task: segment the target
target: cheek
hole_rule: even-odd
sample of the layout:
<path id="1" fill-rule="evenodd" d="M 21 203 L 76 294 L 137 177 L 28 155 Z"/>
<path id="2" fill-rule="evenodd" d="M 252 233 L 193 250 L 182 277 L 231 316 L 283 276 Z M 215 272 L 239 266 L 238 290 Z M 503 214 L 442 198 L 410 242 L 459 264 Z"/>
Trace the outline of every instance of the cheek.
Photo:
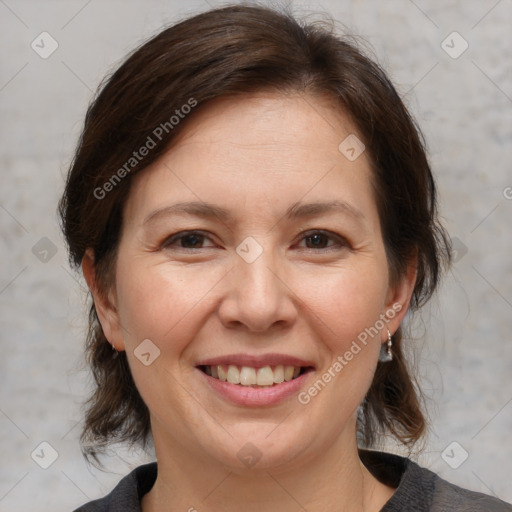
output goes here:
<path id="1" fill-rule="evenodd" d="M 383 311 L 387 290 L 387 273 L 379 270 L 378 265 L 354 265 L 337 269 L 333 272 L 323 273 L 317 271 L 310 274 L 305 273 L 295 278 L 296 292 L 312 314 L 312 318 L 317 317 L 319 323 L 324 324 L 331 345 L 341 349 L 367 327 L 373 326 Z"/>
<path id="2" fill-rule="evenodd" d="M 300 403 L 305 405 L 304 413 L 310 418 L 318 418 L 324 430 L 329 431 L 327 437 L 334 438 L 349 420 L 355 421 L 358 408 L 362 402 L 372 382 L 377 362 L 377 357 L 380 346 L 380 337 L 367 335 L 365 330 L 374 326 L 383 310 L 385 296 L 387 275 L 379 271 L 379 266 L 351 268 L 347 266 L 332 273 L 315 279 L 302 279 L 300 291 L 309 311 L 309 318 L 316 323 L 311 330 L 324 351 L 323 366 L 316 377 L 298 397 Z M 318 286 L 312 287 L 314 281 Z"/>
<path id="3" fill-rule="evenodd" d="M 164 264 L 137 264 L 137 259 L 119 258 L 116 283 L 120 320 L 125 333 L 125 342 L 133 348 L 144 339 L 149 338 L 162 347 L 167 346 L 169 340 L 173 340 L 172 351 L 182 350 L 201 327 L 201 319 L 209 314 L 212 307 L 211 301 L 221 299 L 216 297 L 215 286 L 220 283 L 225 272 L 223 267 L 210 268 L 194 266 L 175 267 Z M 305 308 L 306 322 L 322 325 L 326 328 L 327 339 L 332 338 L 330 345 L 340 344 L 340 348 L 366 328 L 374 324 L 382 310 L 386 294 L 385 272 L 380 271 L 375 262 L 366 265 L 355 264 L 330 270 L 315 268 L 296 268 L 285 276 L 293 292 Z"/>
<path id="4" fill-rule="evenodd" d="M 185 331 L 200 327 L 197 323 L 197 317 L 208 302 L 208 293 L 214 286 L 219 277 L 211 273 L 205 272 L 198 273 L 197 270 L 173 267 L 162 264 L 150 265 L 132 263 L 129 265 L 125 262 L 119 260 L 117 278 L 119 314 L 124 331 L 127 344 L 133 348 L 144 339 L 149 338 L 162 348 L 168 340 L 173 340 L 172 347 L 173 352 L 181 350 L 182 346 L 189 337 Z"/>

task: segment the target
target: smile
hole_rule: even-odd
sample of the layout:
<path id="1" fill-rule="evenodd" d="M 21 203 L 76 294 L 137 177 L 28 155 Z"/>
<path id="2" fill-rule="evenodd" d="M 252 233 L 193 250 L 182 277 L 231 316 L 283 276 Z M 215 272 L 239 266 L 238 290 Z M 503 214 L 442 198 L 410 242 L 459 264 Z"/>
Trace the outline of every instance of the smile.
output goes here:
<path id="1" fill-rule="evenodd" d="M 235 405 L 245 407 L 266 407 L 275 406 L 288 400 L 304 390 L 314 372 L 314 366 L 300 366 L 284 365 L 253 367 L 255 366 L 220 365 L 200 365 L 195 368 L 208 389 L 221 399 Z"/>
<path id="2" fill-rule="evenodd" d="M 265 387 L 272 387 L 281 383 L 291 381 L 295 379 L 313 368 L 287 365 L 277 365 L 273 367 L 268 365 L 258 368 L 248 366 L 226 365 L 202 365 L 198 368 L 209 376 L 224 382 L 242 386 Z"/>

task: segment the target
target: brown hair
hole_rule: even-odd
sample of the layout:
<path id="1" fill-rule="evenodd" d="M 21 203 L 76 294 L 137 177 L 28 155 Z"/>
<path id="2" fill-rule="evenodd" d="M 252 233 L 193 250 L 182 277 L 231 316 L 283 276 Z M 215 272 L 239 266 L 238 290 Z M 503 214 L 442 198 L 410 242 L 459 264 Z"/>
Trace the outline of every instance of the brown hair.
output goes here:
<path id="1" fill-rule="evenodd" d="M 352 39 L 335 35 L 332 25 L 299 23 L 290 13 L 253 5 L 232 5 L 201 13 L 163 30 L 133 52 L 103 84 L 88 109 L 83 130 L 59 205 L 59 211 L 72 265 L 79 267 L 87 247 L 94 250 L 97 281 L 103 291 L 112 285 L 124 203 L 129 193 L 131 177 L 157 159 L 186 124 L 185 105 L 200 105 L 219 96 L 265 90 L 280 92 L 298 91 L 331 96 L 339 101 L 340 109 L 352 119 L 366 146 L 373 168 L 373 184 L 389 266 L 391 279 L 396 280 L 403 275 L 412 258 L 417 257 L 417 279 L 410 308 L 417 309 L 428 300 L 436 288 L 444 262 L 450 263 L 449 239 L 437 219 L 436 188 L 427 159 L 422 135 L 383 70 L 364 53 Z M 139 394 L 132 378 L 125 353 L 113 351 L 100 326 L 95 308 L 91 303 L 86 353 L 95 381 L 95 389 L 87 404 L 86 419 L 81 438 L 84 453 L 95 456 L 111 441 L 147 442 L 151 434 L 148 409 Z M 393 361 L 378 365 L 372 384 L 362 405 L 358 425 L 360 442 L 366 446 L 374 444 L 378 434 L 389 432 L 406 445 L 412 445 L 424 435 L 426 423 L 421 410 L 417 383 L 408 370 L 402 351 L 402 328 L 394 334 Z M 134 152 L 148 144 L 149 138 L 156 144 L 143 158 L 134 158 Z"/>

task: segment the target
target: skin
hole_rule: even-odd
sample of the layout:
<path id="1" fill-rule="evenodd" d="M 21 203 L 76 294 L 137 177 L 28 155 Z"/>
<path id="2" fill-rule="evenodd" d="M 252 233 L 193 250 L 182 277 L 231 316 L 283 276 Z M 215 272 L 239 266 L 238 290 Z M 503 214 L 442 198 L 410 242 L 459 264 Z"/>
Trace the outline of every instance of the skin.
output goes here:
<path id="1" fill-rule="evenodd" d="M 379 511 L 394 491 L 376 480 L 358 459 L 356 436 L 356 412 L 372 381 L 381 344 L 398 328 L 406 312 L 415 281 L 414 264 L 400 281 L 391 286 L 374 194 L 370 184 L 370 165 L 366 151 L 352 163 L 337 148 L 356 129 L 330 98 L 298 94 L 257 93 L 237 98 L 220 98 L 197 110 L 166 154 L 134 178 L 125 208 L 114 284 L 106 294 L 98 291 L 94 278 L 94 256 L 89 250 L 83 260 L 83 271 L 92 293 L 106 338 L 119 350 L 125 350 L 138 389 L 149 408 L 159 472 L 154 488 L 141 500 L 144 512 L 160 510 L 257 511 L 264 510 L 295 511 L 303 507 L 310 511 Z M 195 367 L 199 360 L 234 353 L 261 354 L 271 352 L 293 355 L 314 362 L 315 371 L 309 374 L 307 388 L 332 366 L 334 360 L 345 353 L 361 331 L 370 327 L 397 302 L 403 309 L 305 406 L 293 396 L 274 406 L 254 407 L 235 406 L 210 390 Z M 202 201 L 230 210 L 231 220 L 180 215 L 155 215 L 148 223 L 143 221 L 156 210 L 184 201 Z M 295 219 L 285 219 L 286 209 L 296 202 L 324 202 L 341 200 L 360 212 L 360 217 L 342 211 Z M 160 349 L 160 356 L 147 367 L 134 356 L 134 349 L 147 338 Z M 235 252 L 238 245 L 250 235 L 264 250 L 254 262 L 248 263 Z M 261 459 L 251 469 L 243 465 L 236 454 L 249 441 L 261 452 Z M 182 238 L 165 244 L 171 235 L 186 230 L 200 230 L 205 238 Z M 333 236 L 311 238 L 310 230 L 325 230 Z"/>

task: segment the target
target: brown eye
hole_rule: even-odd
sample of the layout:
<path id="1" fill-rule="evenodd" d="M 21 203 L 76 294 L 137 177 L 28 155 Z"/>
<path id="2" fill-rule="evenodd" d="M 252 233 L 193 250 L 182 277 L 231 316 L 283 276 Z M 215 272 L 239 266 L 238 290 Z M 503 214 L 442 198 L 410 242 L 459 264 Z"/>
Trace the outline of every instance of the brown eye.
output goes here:
<path id="1" fill-rule="evenodd" d="M 162 243 L 162 247 L 168 249 L 201 249 L 205 247 L 212 247 L 214 244 L 205 245 L 206 241 L 209 240 L 209 237 L 199 232 L 181 232 L 170 236 Z"/>
<path id="2" fill-rule="evenodd" d="M 198 248 L 203 242 L 204 244 L 204 235 L 196 234 L 187 234 L 189 235 L 182 236 L 178 239 L 182 242 L 180 246 L 184 248 Z"/>
<path id="3" fill-rule="evenodd" d="M 330 238 L 327 235 L 320 233 L 316 234 L 314 234 L 309 236 L 305 238 L 307 247 L 316 249 L 320 248 L 321 249 L 326 247 Z M 309 243 L 309 245 L 307 241 L 311 242 Z"/>
<path id="4" fill-rule="evenodd" d="M 314 232 L 305 233 L 299 245 L 307 249 L 316 249 L 320 250 L 341 249 L 349 246 L 344 238 L 336 234 L 322 231 L 312 231 Z M 301 245 L 303 241 L 305 245 Z"/>

